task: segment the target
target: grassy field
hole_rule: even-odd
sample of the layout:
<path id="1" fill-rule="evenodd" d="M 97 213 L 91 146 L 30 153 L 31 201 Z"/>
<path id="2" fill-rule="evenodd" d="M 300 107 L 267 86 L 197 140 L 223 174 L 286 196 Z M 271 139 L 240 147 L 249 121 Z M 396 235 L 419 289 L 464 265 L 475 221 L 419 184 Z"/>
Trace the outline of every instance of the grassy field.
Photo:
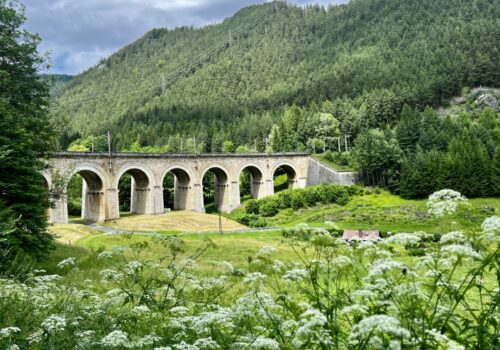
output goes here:
<path id="1" fill-rule="evenodd" d="M 188 211 L 175 211 L 159 215 L 129 215 L 116 220 L 106 222 L 105 226 L 123 229 L 128 231 L 155 232 L 159 231 L 164 232 L 218 232 L 219 228 L 219 219 L 218 215 L 212 215 Z M 221 222 L 223 230 L 230 231 L 245 229 L 246 227 L 236 222 L 225 217 L 221 217 Z"/>
<path id="2" fill-rule="evenodd" d="M 108 222 L 104 225 L 130 231 L 153 232 L 172 235 L 177 233 L 185 243 L 185 252 L 180 255 L 186 257 L 207 243 L 208 238 L 212 243 L 200 260 L 203 265 L 213 260 L 226 260 L 243 267 L 264 245 L 279 247 L 278 258 L 286 260 L 296 258 L 289 246 L 283 244 L 283 239 L 280 232 L 282 228 L 292 227 L 298 224 L 305 223 L 312 227 L 326 227 L 325 221 L 335 222 L 340 228 L 361 229 L 376 229 L 386 232 L 413 232 L 417 231 L 434 232 L 444 232 L 454 229 L 448 225 L 444 226 L 438 221 L 427 214 L 425 200 L 405 200 L 384 191 L 372 191 L 374 192 L 353 198 L 346 206 L 333 205 L 302 209 L 298 211 L 284 210 L 274 217 L 268 219 L 269 226 L 277 228 L 271 231 L 215 234 L 218 230 L 218 216 L 214 214 L 206 214 L 190 212 L 173 212 L 158 216 L 130 215 L 115 221 Z M 134 243 L 145 242 L 149 245 L 146 254 L 149 258 L 161 257 L 165 252 L 165 248 L 155 243 L 151 235 L 105 235 L 81 224 L 53 225 L 50 230 L 57 236 L 58 246 L 49 262 L 45 267 L 50 269 L 61 259 L 68 256 L 84 256 L 86 252 L 99 249 L 111 249 L 115 247 L 128 246 Z M 500 198 L 470 199 L 472 210 L 467 217 L 457 219 L 456 225 L 479 227 L 483 219 L 500 212 Z M 222 221 L 223 231 L 227 231 L 246 229 L 243 225 L 236 223 L 228 214 Z"/>

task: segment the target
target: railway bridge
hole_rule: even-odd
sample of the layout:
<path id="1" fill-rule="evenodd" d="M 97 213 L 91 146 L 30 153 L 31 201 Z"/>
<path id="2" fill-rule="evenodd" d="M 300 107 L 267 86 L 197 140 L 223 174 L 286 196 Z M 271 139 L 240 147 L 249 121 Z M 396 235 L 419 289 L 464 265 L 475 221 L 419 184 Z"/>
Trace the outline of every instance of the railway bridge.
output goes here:
<path id="1" fill-rule="evenodd" d="M 307 153 L 237 154 L 203 154 L 197 155 L 182 154 L 92 153 L 62 152 L 53 154 L 49 160 L 49 167 L 43 174 L 48 188 L 59 193 L 58 198 L 48 214 L 51 223 L 68 223 L 67 186 L 71 178 L 76 174 L 80 174 L 83 178 L 81 219 L 98 222 L 120 218 L 119 201 L 119 181 L 126 174 L 131 175 L 131 188 L 130 211 L 138 214 L 156 214 L 165 213 L 163 181 L 169 172 L 174 176 L 174 201 L 172 209 L 179 210 L 205 211 L 203 195 L 203 179 L 209 172 L 214 178 L 214 196 L 215 204 L 221 211 L 228 212 L 240 206 L 240 176 L 245 169 L 250 173 L 250 191 L 252 196 L 258 199 L 274 194 L 274 185 L 273 178 L 278 169 L 287 174 L 288 188 L 301 188 L 324 181 L 351 184 L 356 180 L 353 174 L 338 173 L 338 180 L 330 174 L 329 180 L 324 178 L 325 169 L 319 169 Z"/>

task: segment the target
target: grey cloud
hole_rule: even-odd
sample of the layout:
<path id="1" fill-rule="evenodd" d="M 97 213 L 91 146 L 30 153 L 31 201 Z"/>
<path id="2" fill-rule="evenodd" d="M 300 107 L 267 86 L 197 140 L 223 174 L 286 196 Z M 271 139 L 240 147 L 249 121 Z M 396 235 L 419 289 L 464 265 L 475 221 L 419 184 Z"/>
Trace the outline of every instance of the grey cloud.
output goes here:
<path id="1" fill-rule="evenodd" d="M 29 30 L 40 33 L 42 40 L 41 51 L 51 51 L 54 72 L 74 74 L 82 71 L 97 63 L 102 58 L 106 57 L 120 48 L 130 43 L 152 28 L 164 27 L 172 28 L 184 25 L 200 26 L 220 21 L 224 18 L 234 14 L 238 9 L 253 4 L 265 2 L 256 0 L 72 0 L 25 0 L 27 20 L 26 26 Z M 293 2 L 299 5 L 304 5 L 310 3 L 319 3 L 323 5 L 331 3 L 344 3 L 349 0 L 298 0 Z"/>

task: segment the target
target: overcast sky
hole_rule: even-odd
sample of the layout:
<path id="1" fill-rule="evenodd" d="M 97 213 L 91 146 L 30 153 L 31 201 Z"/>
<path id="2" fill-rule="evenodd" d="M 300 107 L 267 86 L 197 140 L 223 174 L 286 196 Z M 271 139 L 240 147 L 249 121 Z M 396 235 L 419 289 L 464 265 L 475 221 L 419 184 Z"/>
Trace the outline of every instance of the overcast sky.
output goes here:
<path id="1" fill-rule="evenodd" d="M 57 73 L 77 74 L 97 63 L 100 59 L 108 56 L 115 51 L 139 38 L 151 29 L 160 27 L 173 28 L 185 25 L 201 26 L 219 21 L 233 14 L 241 8 L 253 4 L 266 2 L 264 0 L 20 0 L 25 4 L 27 20 L 25 25 L 30 31 L 40 33 L 42 40 L 41 48 L 42 52 L 51 51 L 52 72 Z M 296 0 L 291 2 L 302 5 L 310 3 L 329 4 L 344 3 L 349 0 Z"/>

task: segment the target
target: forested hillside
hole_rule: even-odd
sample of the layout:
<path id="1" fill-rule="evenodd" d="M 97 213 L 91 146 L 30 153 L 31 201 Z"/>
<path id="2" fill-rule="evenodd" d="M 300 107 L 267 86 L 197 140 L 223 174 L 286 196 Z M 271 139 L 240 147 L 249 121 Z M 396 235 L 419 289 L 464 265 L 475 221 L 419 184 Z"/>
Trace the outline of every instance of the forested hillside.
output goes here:
<path id="1" fill-rule="evenodd" d="M 248 7 L 221 23 L 203 28 L 156 29 L 72 80 L 53 100 L 53 114 L 69 125 L 61 140 L 61 148 L 65 148 L 76 138 L 102 134 L 111 129 L 114 149 L 155 146 L 164 151 L 180 151 L 196 145 L 197 151 L 220 151 L 224 140 L 230 140 L 234 145 L 263 150 L 265 139 L 286 108 L 294 104 L 309 108 L 312 103 L 322 105 L 326 99 L 331 101 L 331 111 L 339 121 L 341 132 L 354 136 L 366 128 L 383 127 L 396 121 L 404 104 L 421 109 L 427 106 L 440 106 L 459 93 L 464 86 L 499 86 L 499 68 L 500 6 L 496 0 L 353 0 L 349 4 L 326 8 L 317 6 L 302 8 L 278 2 Z"/>

